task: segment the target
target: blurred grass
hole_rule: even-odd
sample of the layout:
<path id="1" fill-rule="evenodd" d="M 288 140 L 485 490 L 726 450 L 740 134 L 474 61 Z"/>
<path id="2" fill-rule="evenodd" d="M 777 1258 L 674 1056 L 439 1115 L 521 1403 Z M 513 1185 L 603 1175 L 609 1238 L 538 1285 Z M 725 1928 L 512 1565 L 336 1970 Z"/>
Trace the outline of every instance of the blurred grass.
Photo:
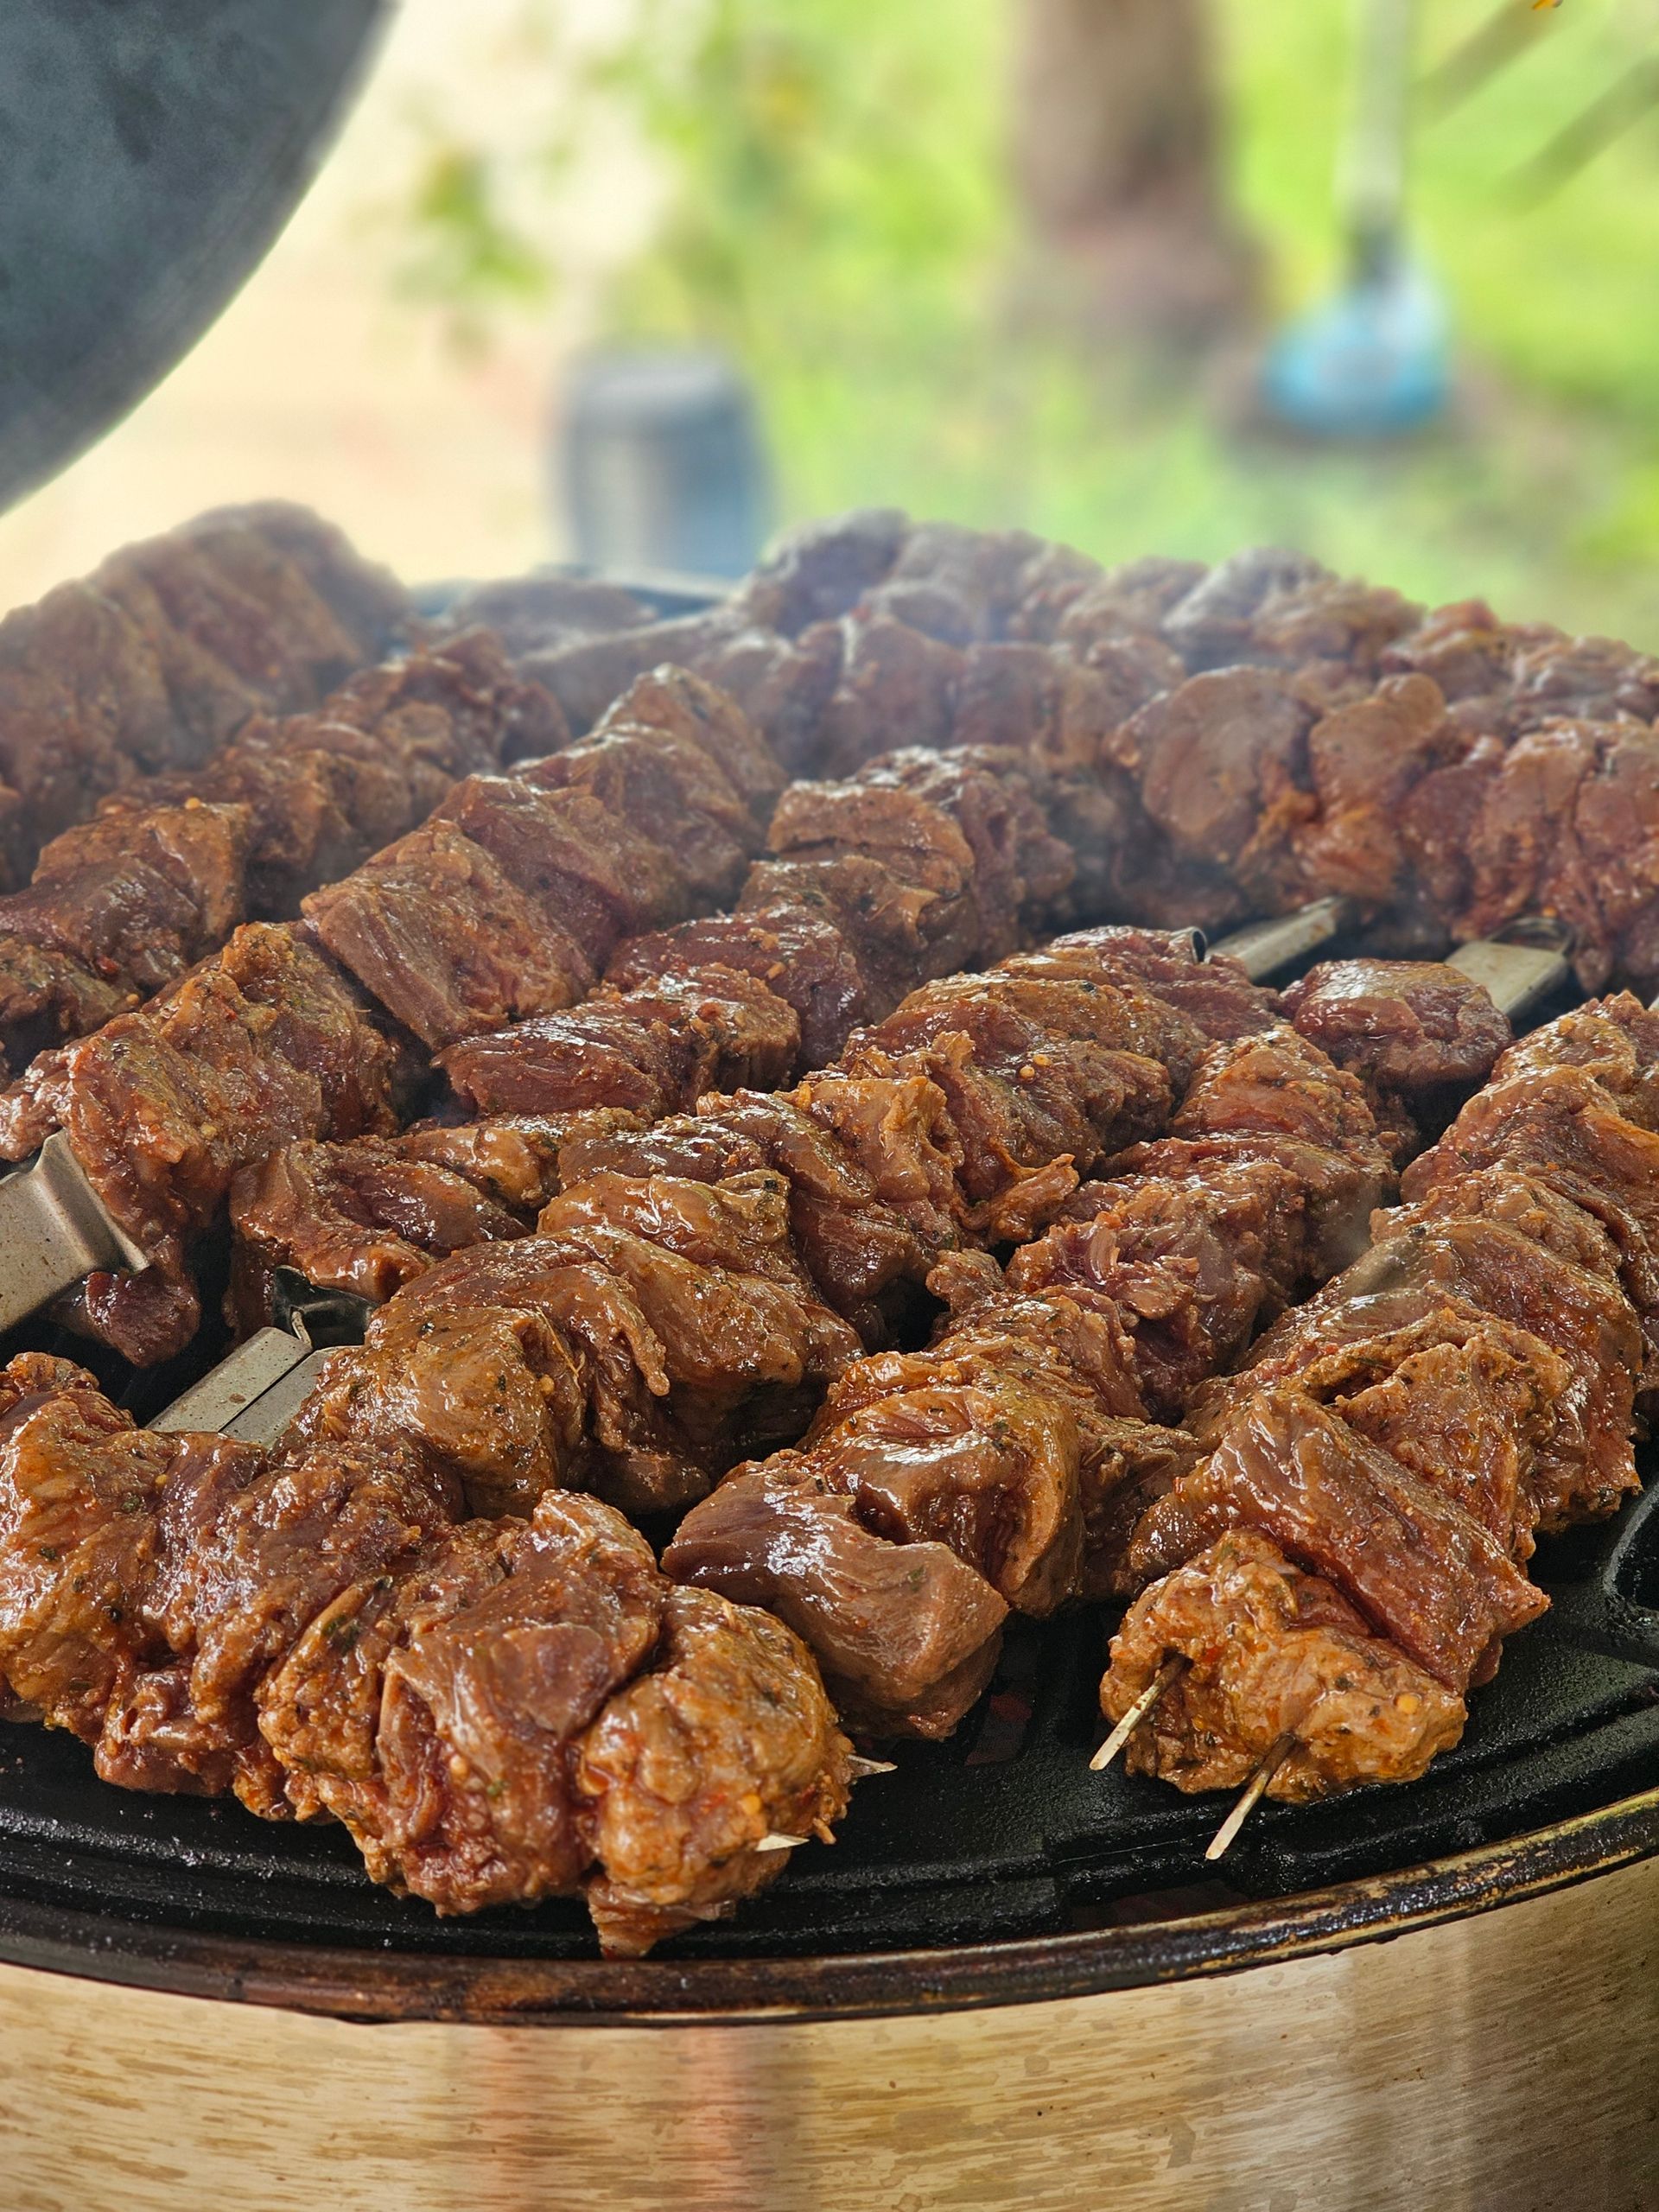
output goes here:
<path id="1" fill-rule="evenodd" d="M 686 187 L 664 242 L 629 278 L 621 314 L 632 328 L 696 330 L 733 344 L 757 377 L 780 460 L 782 503 L 793 514 L 874 499 L 982 523 L 1017 521 L 1114 559 L 1152 549 L 1211 557 L 1261 537 L 1291 542 L 1432 600 L 1484 590 L 1508 611 L 1659 642 L 1659 114 L 1643 121 L 1549 198 L 1529 203 L 1517 173 L 1559 129 L 1644 53 L 1656 18 L 1638 0 L 1572 0 L 1544 19 L 1529 50 L 1459 108 L 1419 129 L 1414 177 L 1413 231 L 1453 299 L 1461 378 L 1455 423 L 1413 442 L 1338 453 L 1230 432 L 1210 383 L 1157 377 L 1006 326 L 1004 280 L 1011 243 L 1000 166 L 1006 0 L 954 0 L 944 43 L 938 10 L 912 0 L 726 1 L 699 70 L 657 92 L 646 124 L 683 167 Z M 1343 93 L 1349 11 L 1333 0 L 1217 0 L 1230 94 L 1236 196 L 1271 256 L 1269 283 L 1280 311 L 1315 296 L 1338 266 L 1329 184 Z M 1491 0 L 1423 0 L 1425 63 L 1448 53 L 1491 12 Z"/>
<path id="2" fill-rule="evenodd" d="M 675 180 L 658 241 L 624 271 L 611 303 L 617 333 L 712 339 L 735 351 L 756 379 L 772 434 L 786 515 L 874 500 L 982 524 L 1020 523 L 1113 560 L 1154 550 L 1213 558 L 1246 542 L 1278 539 L 1433 600 L 1484 591 L 1507 613 L 1659 641 L 1659 109 L 1548 198 L 1523 194 L 1518 173 L 1582 107 L 1659 47 L 1656 0 L 1572 0 L 1538 18 L 1528 51 L 1459 108 L 1421 124 L 1415 146 L 1412 226 L 1418 248 L 1450 290 L 1456 323 L 1460 396 L 1452 421 L 1421 440 L 1337 452 L 1230 429 L 1249 361 L 1217 371 L 1185 375 L 1016 326 L 1016 244 L 1001 154 L 1014 0 L 638 0 L 634 31 L 589 74 L 594 109 L 624 110 Z M 1212 0 L 1224 53 L 1236 199 L 1268 256 L 1269 319 L 1316 296 L 1338 271 L 1330 186 L 1351 25 L 1348 0 Z M 1430 67 L 1489 16 L 1497 0 L 1421 0 L 1423 63 Z"/>

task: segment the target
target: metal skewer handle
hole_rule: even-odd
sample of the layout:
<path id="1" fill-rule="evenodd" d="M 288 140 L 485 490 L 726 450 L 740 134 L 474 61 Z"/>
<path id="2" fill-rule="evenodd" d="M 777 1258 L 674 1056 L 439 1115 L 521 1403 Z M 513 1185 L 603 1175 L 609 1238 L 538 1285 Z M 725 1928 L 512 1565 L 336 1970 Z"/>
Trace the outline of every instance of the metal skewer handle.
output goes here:
<path id="1" fill-rule="evenodd" d="M 86 1178 L 62 1132 L 49 1135 L 32 1162 L 0 1179 L 0 1330 L 15 1325 L 95 1270 L 120 1267 L 141 1271 L 149 1264 L 146 1255 L 117 1224 Z"/>
<path id="2" fill-rule="evenodd" d="M 1252 981 L 1263 981 L 1307 956 L 1338 936 L 1351 918 L 1346 900 L 1332 896 L 1317 899 L 1289 913 L 1249 924 L 1211 945 L 1211 951 L 1236 959 Z"/>
<path id="3" fill-rule="evenodd" d="M 1573 981 L 1569 960 L 1573 933 L 1562 924 L 1550 917 L 1528 917 L 1516 921 L 1491 938 L 1470 941 L 1451 954 L 1447 963 L 1485 988 L 1497 1007 L 1515 1022 Z"/>

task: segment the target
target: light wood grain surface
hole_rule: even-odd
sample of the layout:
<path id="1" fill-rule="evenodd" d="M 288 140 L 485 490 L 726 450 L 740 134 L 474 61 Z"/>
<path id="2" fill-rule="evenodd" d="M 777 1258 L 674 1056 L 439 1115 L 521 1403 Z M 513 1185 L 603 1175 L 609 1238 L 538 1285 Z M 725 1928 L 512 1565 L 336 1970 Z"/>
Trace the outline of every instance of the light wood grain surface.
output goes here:
<path id="1" fill-rule="evenodd" d="M 1205 2212 L 1655 2212 L 1659 2193 L 1659 1861 L 1649 1861 L 1546 1897 L 1392 1941 L 1225 1977 L 1029 2005 L 886 2019 L 664 2027 L 368 2025 L 0 1968 L 0 2206 L 7 2212 L 920 2212 L 926 2207 Z"/>

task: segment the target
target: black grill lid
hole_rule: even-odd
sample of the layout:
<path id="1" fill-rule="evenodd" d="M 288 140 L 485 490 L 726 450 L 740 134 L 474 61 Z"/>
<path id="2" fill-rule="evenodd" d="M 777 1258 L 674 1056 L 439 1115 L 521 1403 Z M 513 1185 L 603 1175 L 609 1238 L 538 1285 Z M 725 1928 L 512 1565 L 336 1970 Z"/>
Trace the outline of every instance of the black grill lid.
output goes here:
<path id="1" fill-rule="evenodd" d="M 257 266 L 308 186 L 347 103 L 385 0 L 8 0 L 0 10 L 0 509 L 52 475 L 123 416 L 191 347 Z"/>

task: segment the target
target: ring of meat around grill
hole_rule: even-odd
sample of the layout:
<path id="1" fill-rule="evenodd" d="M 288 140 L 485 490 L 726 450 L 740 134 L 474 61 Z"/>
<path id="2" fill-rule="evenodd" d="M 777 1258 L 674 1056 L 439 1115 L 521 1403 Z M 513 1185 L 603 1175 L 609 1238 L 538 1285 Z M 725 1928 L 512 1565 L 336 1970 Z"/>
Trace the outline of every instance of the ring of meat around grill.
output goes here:
<path id="1" fill-rule="evenodd" d="M 1426 774 L 1510 766 L 1534 736 L 1522 682 L 1602 733 L 1573 759 L 1613 760 L 1642 671 L 1508 633 L 1485 644 L 1297 563 L 1102 573 L 1050 548 L 869 518 L 794 542 L 687 646 L 747 704 L 780 758 L 851 772 L 783 795 L 767 860 L 721 842 L 782 785 L 772 753 L 748 740 L 749 789 L 709 734 L 745 725 L 706 684 L 650 675 L 587 739 L 525 772 L 467 777 L 402 844 L 308 901 L 303 927 L 247 931 L 127 1032 L 111 1023 L 10 1110 L 61 1118 L 111 1152 L 156 1132 L 146 1204 L 179 1248 L 236 1176 L 251 1303 L 313 1188 L 334 1193 L 339 1271 L 378 1242 L 376 1295 L 402 1281 L 359 1349 L 340 1354 L 279 1452 L 138 1432 L 60 1362 L 13 1368 L 0 1553 L 0 1671 L 11 1704 L 76 1728 L 114 1781 L 236 1790 L 257 1810 L 335 1814 L 378 1874 L 450 1910 L 583 1887 L 607 1942 L 632 1948 L 733 1903 L 845 1805 L 847 1725 L 940 1735 L 984 1686 L 1003 1619 L 1192 1563 L 1187 1536 L 1270 1641 L 1305 1632 L 1314 1679 L 1388 1681 L 1395 1736 L 1437 1749 L 1461 1719 L 1460 1692 L 1538 1605 L 1521 1567 L 1531 1529 L 1612 1503 L 1628 1484 L 1629 1410 L 1607 1377 L 1643 1356 L 1624 1293 L 1647 1268 L 1639 1119 L 1647 1041 L 1616 1007 L 1526 1079 L 1554 1086 L 1519 1154 L 1478 1098 L 1427 1158 L 1386 1242 L 1409 1281 L 1389 1344 L 1327 1380 L 1283 1313 L 1240 1404 L 1212 1382 L 1274 1316 L 1352 1259 L 1393 1173 L 1502 1041 L 1477 996 L 1444 971 L 1319 973 L 1297 995 L 1297 1021 L 1177 932 L 1096 930 L 1014 952 L 1064 894 L 1071 847 L 1085 890 L 1217 915 L 1306 896 L 1314 855 L 1373 836 L 1340 816 L 1344 758 L 1368 747 Z M 1322 1500 L 1380 1499 L 1430 1557 L 1420 1577 L 1359 1587 L 1338 1529 L 1312 1567 L 1292 1556 L 1313 1508 L 1259 1471 L 1292 1460 Z M 528 658 L 580 728 L 595 721 L 580 684 L 674 657 L 643 624 Z M 1398 1452 L 1437 1389 L 1514 1447 L 1437 1483 Z M 395 1135 L 404 1036 L 364 1009 L 342 967 L 432 1053 L 466 1114 Z M 156 1042 L 226 1078 L 216 1109 L 122 1063 Z M 1446 922 L 1414 853 L 1409 895 L 1338 887 L 1412 933 Z M 617 835 L 657 791 L 691 807 L 696 836 Z M 658 1571 L 622 1520 L 695 1500 Z M 1461 717 L 1437 686 L 1465 653 L 1498 674 Z M 1191 1708 L 1211 1735 L 1264 1687 L 1260 1672 Z M 734 915 L 686 919 L 705 887 L 748 870 Z M 688 801 L 686 737 L 738 794 Z M 82 1300 L 107 1335 L 137 1277 Z M 1638 919 L 1591 947 L 1637 966 Z M 929 1346 L 912 1348 L 931 1297 L 947 1309 Z M 1404 767 L 1382 809 L 1406 817 Z"/>

